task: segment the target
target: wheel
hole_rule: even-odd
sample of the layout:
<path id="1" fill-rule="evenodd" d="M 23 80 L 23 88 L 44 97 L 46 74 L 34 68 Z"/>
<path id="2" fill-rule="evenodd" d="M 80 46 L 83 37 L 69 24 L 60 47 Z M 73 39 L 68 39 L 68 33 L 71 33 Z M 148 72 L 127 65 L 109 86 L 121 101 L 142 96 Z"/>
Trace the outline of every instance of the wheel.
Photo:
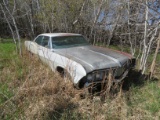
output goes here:
<path id="1" fill-rule="evenodd" d="M 61 77 L 66 81 L 66 80 L 70 80 L 71 78 L 71 77 L 68 72 L 64 69 L 60 67 L 58 67 L 57 70 Z"/>

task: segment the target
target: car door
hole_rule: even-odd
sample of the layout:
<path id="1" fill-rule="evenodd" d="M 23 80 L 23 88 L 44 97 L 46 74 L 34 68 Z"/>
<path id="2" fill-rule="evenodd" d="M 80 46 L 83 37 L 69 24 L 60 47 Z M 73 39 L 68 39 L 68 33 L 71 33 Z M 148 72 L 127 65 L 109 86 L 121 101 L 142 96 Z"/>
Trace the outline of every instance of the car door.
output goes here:
<path id="1" fill-rule="evenodd" d="M 45 60 L 45 63 L 50 66 L 49 63 L 50 63 L 51 55 L 52 54 L 51 50 L 50 37 L 48 36 L 44 36 L 42 41 L 42 45 L 43 49 L 42 47 Z"/>
<path id="2" fill-rule="evenodd" d="M 51 63 L 49 64 L 52 66 L 53 70 L 57 69 L 59 67 L 64 69 L 69 73 L 72 78 L 74 78 L 75 74 L 75 70 L 74 68 L 76 67 L 73 68 L 74 65 L 75 67 L 75 62 L 74 61 L 68 58 L 66 57 L 68 56 L 62 55 L 59 51 L 58 53 L 59 49 L 56 49 L 55 46 L 56 46 L 54 42 L 53 43 L 53 39 L 56 39 L 54 38 L 49 39 L 51 40 L 52 48 L 51 54 L 50 54 L 49 58 Z M 66 52 L 67 54 L 67 51 Z"/>

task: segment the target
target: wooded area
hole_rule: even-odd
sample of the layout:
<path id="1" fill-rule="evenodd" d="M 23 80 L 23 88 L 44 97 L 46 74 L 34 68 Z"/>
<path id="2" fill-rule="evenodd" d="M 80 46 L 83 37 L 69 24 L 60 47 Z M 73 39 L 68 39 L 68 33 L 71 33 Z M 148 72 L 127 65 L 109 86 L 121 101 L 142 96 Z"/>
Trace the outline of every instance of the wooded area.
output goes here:
<path id="1" fill-rule="evenodd" d="M 13 0 L 0 0 L 0 37 L 13 37 L 14 42 L 17 46 L 17 50 L 21 55 L 21 38 L 33 39 L 36 36 L 41 33 L 52 32 L 65 32 L 78 33 L 82 34 L 88 38 L 92 44 L 100 45 L 101 46 L 120 45 L 123 51 L 123 47 L 130 47 L 130 53 L 136 56 L 139 61 L 139 69 L 144 74 L 146 70 L 146 65 L 148 58 L 149 54 L 155 52 L 155 60 L 158 53 L 160 43 L 158 38 L 159 34 L 160 14 L 160 0 L 81 0 L 77 1 L 73 0 Z M 152 65 L 151 70 L 151 76 L 154 70 L 154 65 Z M 152 64 L 156 63 L 154 59 Z"/>
<path id="2" fill-rule="evenodd" d="M 92 120 L 120 120 L 158 120 L 160 117 L 160 37 L 160 0 L 0 0 L 0 119 L 3 120 L 17 119 L 36 120 Z M 45 33 L 57 33 L 59 32 L 79 33 L 87 37 L 90 42 L 94 45 L 106 48 L 106 47 L 130 53 L 136 58 L 136 69 L 131 69 L 124 80 L 120 82 L 111 82 L 112 74 L 110 71 L 106 81 L 103 80 L 101 84 L 97 87 L 97 91 L 92 91 L 89 95 L 86 88 L 78 90 L 74 88 L 72 80 L 67 80 L 61 75 L 66 73 L 60 69 L 61 74 L 54 72 L 48 67 L 40 61 L 40 56 L 33 55 L 24 48 L 24 40 L 33 40 L 38 34 Z M 85 59 L 90 58 L 87 55 Z M 96 61 L 99 58 L 95 57 Z M 56 51 L 48 50 L 54 52 Z"/>

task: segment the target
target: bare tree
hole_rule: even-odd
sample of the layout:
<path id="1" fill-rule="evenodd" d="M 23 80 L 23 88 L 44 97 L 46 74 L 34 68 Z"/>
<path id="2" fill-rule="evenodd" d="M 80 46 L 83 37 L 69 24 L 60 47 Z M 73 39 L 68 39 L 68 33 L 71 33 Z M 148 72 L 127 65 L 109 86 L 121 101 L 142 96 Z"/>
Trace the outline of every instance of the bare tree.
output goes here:
<path id="1" fill-rule="evenodd" d="M 8 6 L 8 2 L 4 0 L 3 0 L 3 4 L 1 3 L 1 9 L 3 9 L 3 12 L 5 15 L 5 17 L 6 21 L 11 22 L 12 22 L 15 29 L 16 35 L 18 40 L 18 44 L 19 54 L 22 55 L 21 46 L 21 41 L 18 27 L 17 26 L 16 20 L 15 19 L 13 15 L 14 14 L 11 14 L 14 13 L 16 2 L 16 0 L 14 0 L 14 4 L 13 11 L 12 13 L 11 12 Z M 15 39 L 15 38 L 14 34 L 12 34 L 14 39 Z M 8 17 L 7 18 L 6 13 L 8 13 Z M 8 23 L 9 27 L 11 27 L 10 24 L 9 25 Z M 3 5 L 5 7 L 3 8 L 2 5 Z M 10 18 L 11 20 L 12 21 L 9 20 Z M 12 28 L 11 30 L 13 30 Z"/>
<path id="2" fill-rule="evenodd" d="M 18 52 L 17 44 L 16 39 L 14 33 L 14 31 L 8 19 L 4 10 L 3 6 L 0 4 L 1 9 L 3 13 L 5 19 L 10 29 L 13 39 L 14 42 L 16 47 L 16 51 Z"/>
<path id="3" fill-rule="evenodd" d="M 22 34 L 25 34 L 31 38 L 40 33 L 47 32 L 74 32 L 83 34 L 89 38 L 93 44 L 105 46 L 116 45 L 120 44 L 124 51 L 125 46 L 130 49 L 130 53 L 133 55 L 139 51 L 137 58 L 140 61 L 139 68 L 142 72 L 144 74 L 147 68 L 147 62 L 148 58 L 156 40 L 159 29 L 159 20 L 160 13 L 158 7 L 160 3 L 150 0 L 144 0 L 146 1 L 138 0 L 78 0 L 80 1 L 70 0 L 26 0 L 22 2 L 22 0 L 13 0 L 10 2 L 7 0 L 2 0 L 0 3 L 0 15 L 5 18 L 0 18 L 7 24 L 14 41 L 17 46 L 19 52 L 21 55 L 21 40 L 20 36 L 26 36 Z"/>
<path id="4" fill-rule="evenodd" d="M 97 11 L 96 13 L 96 4 L 95 6 L 96 2 L 94 5 L 94 15 L 95 17 L 93 23 L 91 27 L 91 31 L 90 36 L 92 36 L 93 32 L 93 30 L 99 17 L 101 13 L 102 9 L 102 5 L 104 4 L 104 0 L 101 0 Z M 95 44 L 96 41 L 94 40 L 93 44 Z"/>
<path id="5" fill-rule="evenodd" d="M 150 80 L 153 76 L 154 72 L 156 63 L 156 59 L 160 48 L 160 33 L 157 40 L 157 45 L 153 59 L 150 70 Z"/>
<path id="6" fill-rule="evenodd" d="M 148 18 L 148 14 L 149 10 L 147 5 L 146 7 L 145 14 L 145 24 L 144 35 L 143 46 L 143 50 L 140 63 L 140 71 L 141 69 L 143 74 L 145 70 L 145 64 L 147 52 L 147 38 L 148 28 L 147 30 L 148 22 L 147 24 Z M 146 4 L 148 4 L 148 0 L 146 0 Z"/>

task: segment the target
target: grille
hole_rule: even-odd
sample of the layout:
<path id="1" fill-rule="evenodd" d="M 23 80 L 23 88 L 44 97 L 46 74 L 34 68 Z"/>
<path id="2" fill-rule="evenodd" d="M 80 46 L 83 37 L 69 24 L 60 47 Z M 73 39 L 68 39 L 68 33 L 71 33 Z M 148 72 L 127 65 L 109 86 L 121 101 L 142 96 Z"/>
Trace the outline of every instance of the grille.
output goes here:
<path id="1" fill-rule="evenodd" d="M 127 67 L 127 63 L 125 63 L 122 67 L 118 67 L 116 70 L 115 74 L 114 75 L 115 77 L 119 77 L 123 75 L 122 74 L 126 71 Z"/>

